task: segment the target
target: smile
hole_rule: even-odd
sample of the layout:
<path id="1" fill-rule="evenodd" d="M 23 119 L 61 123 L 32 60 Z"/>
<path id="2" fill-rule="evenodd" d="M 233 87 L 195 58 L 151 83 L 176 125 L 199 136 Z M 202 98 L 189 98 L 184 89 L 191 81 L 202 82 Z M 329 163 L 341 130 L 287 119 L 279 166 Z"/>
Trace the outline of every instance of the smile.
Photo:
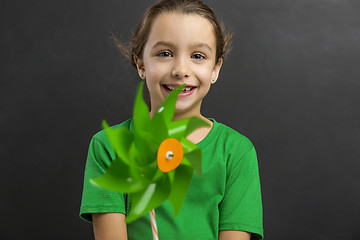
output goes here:
<path id="1" fill-rule="evenodd" d="M 179 97 L 183 97 L 191 95 L 193 93 L 197 87 L 195 86 L 187 85 L 180 93 L 178 96 Z M 162 84 L 163 89 L 167 92 L 171 92 L 172 91 L 177 87 L 180 85 L 178 85 Z"/>

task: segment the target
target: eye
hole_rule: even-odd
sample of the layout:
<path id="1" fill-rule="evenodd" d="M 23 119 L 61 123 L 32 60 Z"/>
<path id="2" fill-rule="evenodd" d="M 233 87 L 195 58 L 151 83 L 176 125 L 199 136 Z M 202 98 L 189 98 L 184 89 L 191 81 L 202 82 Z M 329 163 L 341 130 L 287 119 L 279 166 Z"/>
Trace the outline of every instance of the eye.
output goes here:
<path id="1" fill-rule="evenodd" d="M 163 52 L 159 52 L 157 55 L 157 56 L 162 57 L 172 57 L 172 53 L 168 51 L 161 51 Z"/>
<path id="2" fill-rule="evenodd" d="M 192 55 L 191 58 L 198 60 L 201 60 L 206 58 L 205 55 L 198 53 L 196 53 Z"/>

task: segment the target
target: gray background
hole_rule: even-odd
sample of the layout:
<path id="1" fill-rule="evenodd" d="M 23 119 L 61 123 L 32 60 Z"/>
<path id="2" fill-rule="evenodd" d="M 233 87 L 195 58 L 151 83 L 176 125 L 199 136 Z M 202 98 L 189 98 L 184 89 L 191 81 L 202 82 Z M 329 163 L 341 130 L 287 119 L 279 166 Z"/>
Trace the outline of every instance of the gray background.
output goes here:
<path id="1" fill-rule="evenodd" d="M 203 107 L 204 114 L 230 126 L 250 138 L 257 148 L 263 197 L 265 239 L 360 239 L 360 185 L 359 164 L 360 120 L 359 116 L 360 90 L 360 0 L 261 0 L 219 1 L 206 1 L 234 33 L 234 49 L 225 62 L 218 81 L 206 98 Z M 62 1 L 17 1 L 3 0 L 0 4 L 1 43 L 0 66 L 0 148 L 1 170 L 0 239 L 92 239 L 91 225 L 78 218 L 81 197 L 83 172 L 89 142 L 93 134 L 100 130 L 101 119 L 105 119 L 112 125 L 131 117 L 135 87 L 139 81 L 136 73 L 108 40 L 112 32 L 120 34 L 125 41 L 150 1 L 96 1 L 92 0 Z"/>

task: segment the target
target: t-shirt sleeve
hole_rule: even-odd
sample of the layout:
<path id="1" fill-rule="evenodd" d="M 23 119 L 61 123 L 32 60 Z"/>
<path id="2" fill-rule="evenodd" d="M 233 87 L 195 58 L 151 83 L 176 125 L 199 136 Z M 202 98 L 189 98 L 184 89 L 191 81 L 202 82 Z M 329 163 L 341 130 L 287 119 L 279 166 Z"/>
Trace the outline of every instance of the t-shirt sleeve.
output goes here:
<path id="1" fill-rule="evenodd" d="M 238 230 L 250 232 L 252 233 L 251 239 L 263 239 L 262 205 L 260 184 L 257 157 L 255 149 L 249 140 L 246 140 L 246 151 L 240 149 L 244 149 L 243 144 L 235 145 L 231 145 L 233 154 L 229 154 L 229 157 L 227 165 L 227 172 L 226 187 L 224 197 L 219 207 L 220 213 L 220 223 L 219 230 Z"/>
<path id="2" fill-rule="evenodd" d="M 106 146 L 100 139 L 93 137 L 90 144 L 85 168 L 84 179 L 83 191 L 81 204 L 80 211 L 80 217 L 84 220 L 92 222 L 92 213 L 107 213 L 109 212 L 122 213 L 126 214 L 126 195 L 124 194 L 111 191 L 92 184 L 89 179 L 95 179 L 101 177 L 105 172 L 106 168 L 110 165 L 113 158 L 114 158 L 114 154 L 112 150 L 104 146 Z"/>

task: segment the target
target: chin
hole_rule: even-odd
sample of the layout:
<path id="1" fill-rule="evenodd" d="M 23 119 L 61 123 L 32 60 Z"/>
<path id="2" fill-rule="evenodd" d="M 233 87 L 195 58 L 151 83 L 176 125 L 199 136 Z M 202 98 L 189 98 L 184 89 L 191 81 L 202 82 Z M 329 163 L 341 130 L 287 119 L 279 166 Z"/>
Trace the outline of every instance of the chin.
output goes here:
<path id="1" fill-rule="evenodd" d="M 177 101 L 175 109 L 175 115 L 190 116 L 196 116 L 200 114 L 200 109 L 198 106 L 189 105 L 184 103 L 185 104 L 179 103 Z M 199 110 L 197 110 L 198 108 Z"/>

